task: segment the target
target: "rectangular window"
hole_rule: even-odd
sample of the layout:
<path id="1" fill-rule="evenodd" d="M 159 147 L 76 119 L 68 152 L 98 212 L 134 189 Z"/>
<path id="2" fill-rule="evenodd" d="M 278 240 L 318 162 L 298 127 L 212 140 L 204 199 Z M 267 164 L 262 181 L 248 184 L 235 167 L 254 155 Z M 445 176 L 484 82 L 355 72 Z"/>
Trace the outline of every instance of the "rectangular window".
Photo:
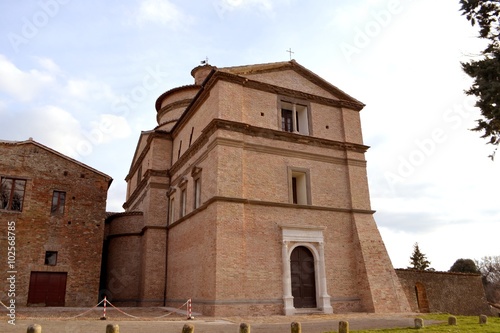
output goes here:
<path id="1" fill-rule="evenodd" d="M 45 265 L 54 266 L 57 264 L 57 256 L 58 252 L 56 251 L 46 251 L 45 256 Z"/>
<path id="2" fill-rule="evenodd" d="M 309 171 L 305 169 L 301 169 L 289 168 L 288 172 L 289 178 L 289 199 L 291 203 L 301 205 L 311 205 L 310 186 Z"/>
<path id="3" fill-rule="evenodd" d="M 62 215 L 64 214 L 64 210 L 66 193 L 61 191 L 54 191 L 53 194 L 51 210 L 51 215 Z"/>
<path id="4" fill-rule="evenodd" d="M 1 178 L 0 193 L 0 209 L 10 210 L 15 211 L 22 211 L 23 205 L 25 188 L 26 184 L 26 180 L 11 178 L 3 177 Z"/>
<path id="5" fill-rule="evenodd" d="M 186 212 L 186 205 L 187 195 L 186 190 L 185 188 L 181 190 L 181 194 L 180 213 L 180 217 L 181 217 L 185 216 Z"/>
<path id="6" fill-rule="evenodd" d="M 143 164 L 139 165 L 137 173 L 137 179 L 136 186 L 138 187 L 142 179 L 142 165 Z"/>
<path id="7" fill-rule="evenodd" d="M 170 202 L 169 212 L 170 214 L 170 223 L 173 223 L 175 220 L 175 204 L 174 197 L 171 197 Z"/>
<path id="8" fill-rule="evenodd" d="M 298 133 L 306 135 L 309 135 L 309 118 L 308 107 L 305 102 L 302 104 L 293 102 L 285 101 L 280 101 L 281 115 L 281 126 L 283 131 Z"/>
<path id="9" fill-rule="evenodd" d="M 194 180 L 194 209 L 196 209 L 201 206 L 201 180 L 202 179 L 198 178 Z"/>
<path id="10" fill-rule="evenodd" d="M 293 119 L 293 114 L 292 110 L 283 109 L 281 110 L 282 114 L 282 130 L 285 131 L 289 132 L 293 132 L 293 124 L 292 117 Z"/>

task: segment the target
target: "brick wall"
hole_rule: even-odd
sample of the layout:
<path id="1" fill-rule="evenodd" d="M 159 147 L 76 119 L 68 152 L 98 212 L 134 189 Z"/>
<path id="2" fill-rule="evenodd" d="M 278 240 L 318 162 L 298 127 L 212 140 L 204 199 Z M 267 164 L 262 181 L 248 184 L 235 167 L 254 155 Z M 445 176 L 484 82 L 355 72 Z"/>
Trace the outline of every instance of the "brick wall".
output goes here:
<path id="1" fill-rule="evenodd" d="M 8 220 L 16 223 L 16 301 L 19 306 L 27 305 L 31 272 L 62 272 L 67 273 L 65 300 L 65 306 L 94 306 L 98 299 L 105 211 L 107 191 L 111 178 L 32 141 L 11 144 L 0 143 L 0 176 L 27 179 L 22 212 L 0 210 L 0 257 L 5 258 L 7 248 L 6 237 Z M 54 190 L 67 192 L 64 214 L 59 216 L 51 216 L 51 203 Z M 45 265 L 45 251 L 58 251 L 56 266 Z M 4 260 L 1 264 L 0 280 L 6 281 L 6 262 Z M 5 290 L 1 290 L 0 297 L 5 302 Z"/>
<path id="2" fill-rule="evenodd" d="M 419 303 L 417 300 L 416 285 L 424 289 L 427 300 L 420 299 L 421 304 L 427 303 L 430 312 L 437 312 L 448 313 L 456 315 L 471 315 L 490 314 L 490 310 L 486 300 L 484 289 L 482 284 L 481 275 L 476 274 L 433 272 L 396 269 L 396 273 L 400 280 L 413 312 L 420 312 Z"/>

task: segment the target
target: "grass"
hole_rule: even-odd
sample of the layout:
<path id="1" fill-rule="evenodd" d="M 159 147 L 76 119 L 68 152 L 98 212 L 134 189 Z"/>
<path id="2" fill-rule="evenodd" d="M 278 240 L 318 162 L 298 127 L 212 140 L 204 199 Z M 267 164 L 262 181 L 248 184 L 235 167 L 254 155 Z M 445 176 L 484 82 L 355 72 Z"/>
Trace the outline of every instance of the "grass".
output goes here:
<path id="1" fill-rule="evenodd" d="M 400 329 L 388 329 L 366 330 L 350 330 L 350 332 L 363 333 L 440 333 L 474 333 L 478 332 L 485 333 L 500 333 L 500 317 L 488 317 L 487 325 L 479 325 L 479 316 L 455 316 L 457 319 L 457 326 L 452 326 L 448 325 L 448 317 L 451 315 L 445 314 L 431 314 L 429 315 L 418 316 L 424 320 L 424 327 L 419 329 L 413 327 Z M 439 324 L 427 325 L 426 320 L 434 320 L 443 321 Z"/>

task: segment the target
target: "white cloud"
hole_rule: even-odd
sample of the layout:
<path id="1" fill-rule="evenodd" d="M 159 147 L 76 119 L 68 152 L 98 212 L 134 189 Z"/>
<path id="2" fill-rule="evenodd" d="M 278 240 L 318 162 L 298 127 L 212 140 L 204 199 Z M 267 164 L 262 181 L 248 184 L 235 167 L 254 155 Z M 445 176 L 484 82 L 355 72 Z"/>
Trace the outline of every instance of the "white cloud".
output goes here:
<path id="1" fill-rule="evenodd" d="M 79 98 L 84 99 L 88 98 L 90 94 L 89 92 L 92 88 L 93 86 L 91 82 L 83 80 L 81 80 L 69 79 L 66 87 L 68 92 L 71 96 Z"/>
<path id="2" fill-rule="evenodd" d="M 290 0 L 219 0 L 213 4 L 219 16 L 222 18 L 226 12 L 230 12 L 234 11 L 241 10 L 263 13 L 268 16 L 274 17 L 275 13 L 275 8 L 281 5 L 288 4 L 290 3 Z"/>
<path id="3" fill-rule="evenodd" d="M 142 0 L 140 4 L 139 11 L 137 15 L 137 20 L 140 25 L 150 22 L 163 25 L 171 25 L 175 27 L 179 25 L 184 21 L 188 20 L 187 16 L 181 12 L 179 8 L 168 0 Z"/>
<path id="4" fill-rule="evenodd" d="M 273 2 L 270 0 L 221 0 L 220 2 L 222 6 L 226 6 L 226 7 L 234 9 L 243 8 L 253 7 L 256 6 L 263 10 L 267 11 L 271 11 L 273 8 Z"/>
<path id="5" fill-rule="evenodd" d="M 83 139 L 81 134 L 82 130 L 79 121 L 68 112 L 60 107 L 52 105 L 46 105 L 21 114 L 21 117 L 30 119 L 30 121 L 25 129 L 26 133 L 35 140 L 47 146 L 71 157 L 76 157 L 76 148 L 79 141 Z"/>
<path id="6" fill-rule="evenodd" d="M 52 59 L 44 57 L 35 57 L 35 58 L 40 66 L 47 71 L 53 73 L 57 74 L 61 73 L 61 69 L 59 67 Z"/>
<path id="7" fill-rule="evenodd" d="M 56 81 L 54 76 L 46 72 L 43 72 L 35 69 L 25 72 L 21 70 L 15 65 L 7 59 L 4 55 L 0 54 L 0 92 L 4 92 L 18 100 L 24 102 L 30 101 L 40 94 L 41 91 Z"/>
<path id="8" fill-rule="evenodd" d="M 103 114 L 99 116 L 99 122 L 92 122 L 92 128 L 91 132 L 94 139 L 95 143 L 108 143 L 116 139 L 121 139 L 126 138 L 130 136 L 132 131 L 126 119 L 122 117 L 110 114 Z"/>
<path id="9" fill-rule="evenodd" d="M 114 101 L 117 97 L 113 92 L 111 87 L 103 82 L 97 81 L 84 80 L 77 78 L 67 80 L 65 88 L 68 94 L 68 95 L 81 101 L 87 103 L 90 101 L 105 101 L 110 104 Z"/>

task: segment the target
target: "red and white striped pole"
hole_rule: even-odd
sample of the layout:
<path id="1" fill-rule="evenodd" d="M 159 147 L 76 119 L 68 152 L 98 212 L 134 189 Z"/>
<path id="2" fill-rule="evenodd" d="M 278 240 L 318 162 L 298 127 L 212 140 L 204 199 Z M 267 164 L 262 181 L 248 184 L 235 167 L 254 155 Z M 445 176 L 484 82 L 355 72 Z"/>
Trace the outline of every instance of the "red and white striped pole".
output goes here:
<path id="1" fill-rule="evenodd" d="M 188 320 L 193 319 L 192 314 L 192 304 L 191 299 L 188 299 L 187 306 L 187 318 Z"/>
<path id="2" fill-rule="evenodd" d="M 101 320 L 106 320 L 106 310 L 107 302 L 107 298 L 108 297 L 104 296 L 104 301 L 103 314 L 103 318 L 102 316 Z"/>

